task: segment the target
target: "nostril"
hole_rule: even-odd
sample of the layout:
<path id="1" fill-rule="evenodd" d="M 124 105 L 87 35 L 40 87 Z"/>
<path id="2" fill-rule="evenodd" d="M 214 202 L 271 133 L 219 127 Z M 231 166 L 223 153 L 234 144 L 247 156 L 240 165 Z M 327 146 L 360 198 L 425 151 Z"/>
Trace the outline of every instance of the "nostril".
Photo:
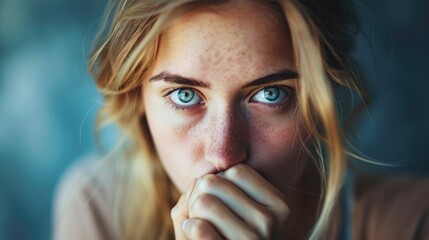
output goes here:
<path id="1" fill-rule="evenodd" d="M 246 162 L 248 157 L 247 152 L 244 148 L 238 148 L 240 149 L 236 149 L 232 152 L 231 153 L 231 149 L 227 152 L 221 152 L 213 153 L 212 151 L 212 154 L 207 156 L 207 159 L 212 163 L 215 168 L 217 172 L 222 172 L 228 169 L 237 164 Z"/>
<path id="2" fill-rule="evenodd" d="M 223 172 L 227 169 L 222 168 L 218 166 L 216 166 L 216 170 L 219 172 Z"/>

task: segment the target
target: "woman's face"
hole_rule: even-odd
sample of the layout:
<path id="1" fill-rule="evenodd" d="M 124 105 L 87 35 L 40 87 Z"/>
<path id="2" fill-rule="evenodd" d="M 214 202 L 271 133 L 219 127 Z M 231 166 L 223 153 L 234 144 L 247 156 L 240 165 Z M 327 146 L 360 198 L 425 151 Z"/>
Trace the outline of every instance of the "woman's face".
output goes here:
<path id="1" fill-rule="evenodd" d="M 287 185 L 293 185 L 305 165 L 306 159 L 298 133 L 304 134 L 297 124 L 296 98 L 297 76 L 289 34 L 286 25 L 273 16 L 273 11 L 266 8 L 243 4 L 220 11 L 201 9 L 189 13 L 175 20 L 161 38 L 158 55 L 150 76 L 143 84 L 143 95 L 144 107 L 151 133 L 160 159 L 170 177 L 179 190 L 183 192 L 192 179 L 207 174 L 223 171 L 238 163 L 248 164 L 283 192 Z"/>

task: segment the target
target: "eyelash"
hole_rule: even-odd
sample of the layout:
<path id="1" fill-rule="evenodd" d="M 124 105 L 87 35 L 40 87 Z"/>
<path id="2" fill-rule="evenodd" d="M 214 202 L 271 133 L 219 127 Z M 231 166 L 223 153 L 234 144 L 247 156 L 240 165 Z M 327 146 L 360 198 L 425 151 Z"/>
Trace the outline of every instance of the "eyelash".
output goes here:
<path id="1" fill-rule="evenodd" d="M 182 110 L 188 110 L 186 109 L 190 107 L 183 107 L 175 104 L 170 100 L 167 98 L 165 98 L 165 102 L 171 107 L 174 108 L 172 109 L 177 111 Z"/>
<path id="2" fill-rule="evenodd" d="M 250 99 L 254 97 L 258 92 L 264 89 L 271 88 L 278 88 L 286 92 L 286 94 L 288 94 L 287 98 L 282 102 L 275 104 L 271 104 L 259 102 L 251 102 L 254 103 L 261 104 L 268 107 L 275 109 L 280 109 L 284 108 L 292 102 L 295 98 L 295 90 L 290 87 L 285 86 L 281 85 L 273 84 L 272 85 L 268 85 L 260 88 L 255 91 L 253 91 L 249 98 Z"/>
<path id="3" fill-rule="evenodd" d="M 262 90 L 266 88 L 270 88 L 275 87 L 280 89 L 284 91 L 289 95 L 284 102 L 283 102 L 276 104 L 270 104 L 258 102 L 251 102 L 254 103 L 262 104 L 264 105 L 271 108 L 277 109 L 281 109 L 285 107 L 286 105 L 290 104 L 291 101 L 295 99 L 295 90 L 290 87 L 273 84 L 274 85 L 268 85 L 260 88 L 255 91 L 252 91 L 252 94 L 246 99 L 251 99 L 257 93 Z M 178 87 L 171 88 L 167 93 L 163 95 L 164 98 L 166 103 L 175 110 L 177 111 L 182 110 L 188 110 L 194 106 L 187 107 L 181 106 L 174 103 L 173 103 L 169 97 L 170 94 L 177 90 L 184 89 L 190 89 L 194 91 L 202 98 L 198 90 L 185 86 L 176 86 Z"/>
<path id="4" fill-rule="evenodd" d="M 171 88 L 167 93 L 163 95 L 164 98 L 166 103 L 175 110 L 177 111 L 182 110 L 187 110 L 192 107 L 186 107 L 178 105 L 172 102 L 170 98 L 169 97 L 174 91 L 182 89 L 190 89 L 198 93 L 200 92 L 198 90 L 185 86 L 176 86 L 178 87 Z"/>

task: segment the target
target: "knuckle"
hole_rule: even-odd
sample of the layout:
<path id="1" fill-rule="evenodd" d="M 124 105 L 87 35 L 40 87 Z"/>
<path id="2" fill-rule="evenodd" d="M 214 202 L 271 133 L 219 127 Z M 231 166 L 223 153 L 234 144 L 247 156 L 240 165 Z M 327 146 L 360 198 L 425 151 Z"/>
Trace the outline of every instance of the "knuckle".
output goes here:
<path id="1" fill-rule="evenodd" d="M 199 195 L 196 199 L 194 203 L 191 207 L 192 211 L 204 211 L 212 208 L 215 203 L 215 197 L 209 194 L 204 194 L 206 193 Z"/>
<path id="2" fill-rule="evenodd" d="M 178 213 L 177 209 L 177 205 L 176 205 L 171 209 L 170 214 L 171 218 L 173 219 L 177 219 Z"/>
<path id="3" fill-rule="evenodd" d="M 248 174 L 249 170 L 244 164 L 237 164 L 225 171 L 225 175 L 230 177 L 233 178 L 239 178 L 244 175 Z"/>
<path id="4" fill-rule="evenodd" d="M 200 180 L 200 184 L 199 182 L 198 187 L 204 190 L 205 189 L 209 189 L 217 186 L 219 183 L 221 179 L 217 176 L 213 174 L 210 174 L 205 176 Z"/>
<path id="5" fill-rule="evenodd" d="M 209 237 L 210 233 L 209 227 L 208 226 L 205 222 L 201 220 L 196 220 L 198 221 L 194 221 L 194 223 L 190 226 L 189 233 L 190 237 L 196 239 L 206 239 Z"/>
<path id="6" fill-rule="evenodd" d="M 171 218 L 174 220 L 178 220 L 179 218 L 179 209 L 177 208 L 180 208 L 176 205 L 171 209 L 170 214 Z"/>
<path id="7" fill-rule="evenodd" d="M 290 210 L 287 204 L 283 202 L 280 202 L 276 208 L 275 208 L 278 214 L 279 218 L 279 219 L 281 222 L 282 223 L 286 222 L 286 221 L 290 214 Z"/>
<path id="8" fill-rule="evenodd" d="M 258 240 L 262 238 L 255 233 L 251 232 L 249 233 L 247 233 L 246 236 L 245 236 L 241 239 L 254 240 Z"/>
<path id="9" fill-rule="evenodd" d="M 284 202 L 282 201 L 278 201 L 272 209 L 274 210 L 275 214 L 276 215 L 278 220 L 280 224 L 282 224 L 286 222 L 290 214 L 290 210 L 288 205 Z"/>
<path id="10" fill-rule="evenodd" d="M 269 211 L 265 209 L 259 212 L 259 219 L 261 219 L 261 221 L 265 230 L 266 230 L 269 232 L 274 226 L 276 221 L 274 215 Z"/>
<path id="11" fill-rule="evenodd" d="M 270 238 L 272 233 L 276 226 L 276 218 L 274 214 L 267 209 L 263 208 L 261 208 L 256 214 L 255 219 L 258 219 L 255 223 L 256 225 L 259 229 L 259 233 L 266 238 Z"/>

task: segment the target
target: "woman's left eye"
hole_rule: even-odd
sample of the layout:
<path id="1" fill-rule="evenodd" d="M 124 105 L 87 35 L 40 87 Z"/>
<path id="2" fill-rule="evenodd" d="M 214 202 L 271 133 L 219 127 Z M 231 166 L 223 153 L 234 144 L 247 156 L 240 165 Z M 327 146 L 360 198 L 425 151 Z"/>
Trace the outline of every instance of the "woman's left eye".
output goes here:
<path id="1" fill-rule="evenodd" d="M 252 96 L 251 100 L 255 102 L 260 102 L 266 104 L 278 104 L 283 102 L 288 99 L 289 95 L 287 91 L 279 87 L 267 87 L 262 89 Z"/>

